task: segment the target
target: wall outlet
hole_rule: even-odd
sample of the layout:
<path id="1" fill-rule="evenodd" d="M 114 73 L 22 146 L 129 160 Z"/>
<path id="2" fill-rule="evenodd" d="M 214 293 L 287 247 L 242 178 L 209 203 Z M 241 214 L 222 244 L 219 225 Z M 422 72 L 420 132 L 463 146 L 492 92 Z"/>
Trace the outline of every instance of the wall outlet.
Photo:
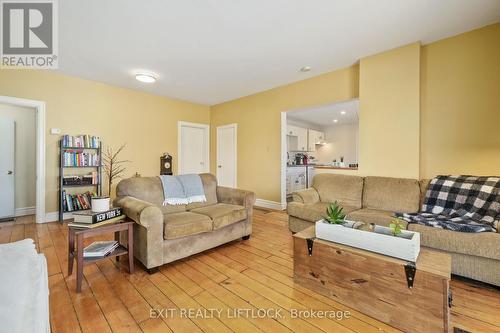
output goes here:
<path id="1" fill-rule="evenodd" d="M 57 128 L 52 128 L 51 127 L 50 132 L 52 135 L 56 135 L 61 134 L 61 129 Z"/>

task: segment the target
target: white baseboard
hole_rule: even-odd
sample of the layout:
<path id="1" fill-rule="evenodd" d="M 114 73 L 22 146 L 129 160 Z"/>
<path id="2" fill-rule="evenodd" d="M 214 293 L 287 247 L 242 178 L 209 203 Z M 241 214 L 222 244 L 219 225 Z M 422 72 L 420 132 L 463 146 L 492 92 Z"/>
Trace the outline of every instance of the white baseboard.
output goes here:
<path id="1" fill-rule="evenodd" d="M 50 212 L 45 214 L 45 219 L 44 223 L 51 222 L 59 221 L 59 212 L 55 211 L 57 212 Z M 73 218 L 72 213 L 68 212 L 67 212 L 63 214 L 63 218 L 64 220 Z"/>
<path id="2" fill-rule="evenodd" d="M 15 217 L 30 215 L 35 215 L 36 213 L 36 207 L 26 207 L 22 208 L 16 208 L 15 211 Z"/>
<path id="3" fill-rule="evenodd" d="M 256 199 L 255 206 L 269 209 L 276 210 L 284 210 L 286 207 L 286 203 L 284 206 L 282 203 L 268 200 L 262 199 Z"/>

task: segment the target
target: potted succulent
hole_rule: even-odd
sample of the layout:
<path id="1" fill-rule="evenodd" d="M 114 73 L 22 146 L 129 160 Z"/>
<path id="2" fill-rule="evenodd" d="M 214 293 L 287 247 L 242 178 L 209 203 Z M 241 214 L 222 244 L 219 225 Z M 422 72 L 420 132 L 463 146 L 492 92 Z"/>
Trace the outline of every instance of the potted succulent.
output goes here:
<path id="1" fill-rule="evenodd" d="M 340 224 L 344 223 L 345 215 L 343 212 L 343 208 L 339 205 L 337 201 L 334 202 L 327 207 L 327 213 L 326 222 L 332 224 Z"/>
<path id="2" fill-rule="evenodd" d="M 404 225 L 403 220 L 399 218 L 396 218 L 392 220 L 393 221 L 389 224 L 389 228 L 390 228 L 394 237 L 399 236 L 402 234 L 402 230 L 406 229 L 405 228 Z"/>
<path id="3" fill-rule="evenodd" d="M 317 238 L 359 248 L 374 252 L 410 261 L 416 261 L 420 250 L 420 236 L 418 232 L 404 230 L 404 221 L 398 218 L 393 219 L 388 227 L 377 225 L 373 226 L 372 231 L 368 230 L 357 229 L 359 222 L 346 220 L 343 208 L 338 202 L 334 202 L 327 207 L 326 212 L 326 217 L 315 224 L 316 234 Z"/>

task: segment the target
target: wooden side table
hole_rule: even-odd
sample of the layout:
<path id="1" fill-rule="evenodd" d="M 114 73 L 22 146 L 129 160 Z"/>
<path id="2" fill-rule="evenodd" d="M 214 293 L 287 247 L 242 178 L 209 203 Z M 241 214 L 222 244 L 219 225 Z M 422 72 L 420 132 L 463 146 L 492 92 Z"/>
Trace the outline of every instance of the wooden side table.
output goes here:
<path id="1" fill-rule="evenodd" d="M 133 258 L 133 221 L 126 221 L 123 222 L 90 229 L 81 229 L 69 227 L 68 236 L 68 276 L 72 274 L 74 258 L 77 262 L 77 284 L 76 289 L 77 293 L 81 292 L 81 287 L 83 276 L 83 266 L 101 260 L 116 257 L 117 262 L 119 260 L 119 256 L 128 255 L 129 273 L 132 274 L 134 269 Z M 90 237 L 112 232 L 115 232 L 115 240 L 119 241 L 119 233 L 122 231 L 127 231 L 128 235 L 128 247 L 126 248 L 120 244 L 113 252 L 102 258 L 83 258 L 83 243 L 84 239 Z M 75 238 L 76 240 L 76 250 L 75 247 Z"/>

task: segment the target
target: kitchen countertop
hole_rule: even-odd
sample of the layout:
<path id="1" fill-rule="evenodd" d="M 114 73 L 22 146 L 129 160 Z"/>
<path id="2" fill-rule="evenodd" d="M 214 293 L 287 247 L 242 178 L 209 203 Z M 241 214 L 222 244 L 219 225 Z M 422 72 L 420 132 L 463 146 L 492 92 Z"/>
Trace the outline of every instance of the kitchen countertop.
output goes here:
<path id="1" fill-rule="evenodd" d="M 342 167 L 334 166 L 322 165 L 318 165 L 314 167 L 318 169 L 325 169 L 342 170 L 358 170 L 358 167 Z"/>
<path id="2" fill-rule="evenodd" d="M 297 167 L 313 167 L 319 169 L 324 169 L 343 170 L 358 170 L 358 167 L 347 167 L 349 166 L 343 167 L 335 166 L 323 164 L 308 164 L 306 165 L 287 165 L 287 167 L 292 167 L 290 168 Z"/>
<path id="3" fill-rule="evenodd" d="M 310 164 L 304 164 L 300 165 L 287 165 L 287 167 L 316 167 L 316 165 Z"/>

